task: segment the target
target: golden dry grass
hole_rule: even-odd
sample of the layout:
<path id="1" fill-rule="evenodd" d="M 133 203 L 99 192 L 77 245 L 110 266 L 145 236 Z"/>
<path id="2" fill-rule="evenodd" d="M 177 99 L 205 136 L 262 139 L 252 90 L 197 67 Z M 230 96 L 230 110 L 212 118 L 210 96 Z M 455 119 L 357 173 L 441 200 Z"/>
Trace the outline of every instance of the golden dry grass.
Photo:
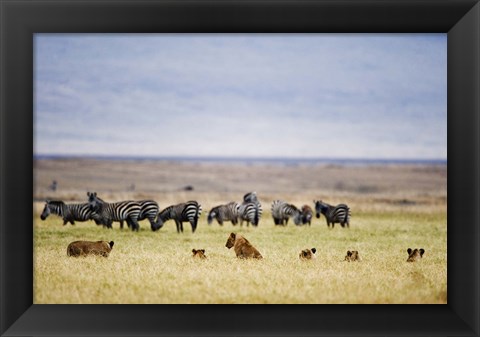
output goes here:
<path id="1" fill-rule="evenodd" d="M 34 223 L 34 303 L 43 303 L 447 303 L 447 276 L 446 167 L 356 167 L 310 166 L 290 167 L 204 164 L 200 165 L 150 162 L 107 162 L 88 160 L 46 161 L 35 162 Z M 146 221 L 140 223 L 141 231 L 137 233 L 119 229 L 116 222 L 112 230 L 103 229 L 92 222 L 63 226 L 60 218 L 51 216 L 45 221 L 39 220 L 44 198 L 51 197 L 73 202 L 85 201 L 87 190 L 96 190 L 102 198 L 113 201 L 148 197 L 157 200 L 162 208 L 174 203 L 194 199 L 200 202 L 204 210 L 197 231 L 193 235 L 188 223 L 183 234 L 177 234 L 174 223 L 170 221 L 159 232 L 151 232 Z M 292 223 L 285 227 L 274 226 L 269 211 L 271 201 L 279 197 L 300 206 L 304 203 L 313 205 L 312 200 L 320 198 L 331 203 L 346 202 L 352 207 L 351 228 L 328 229 L 323 218 L 314 220 L 312 226 L 295 227 Z M 206 224 L 206 213 L 213 206 L 233 200 L 240 201 L 244 193 L 255 189 L 265 210 L 258 228 L 233 226 L 229 222 L 222 227 L 215 223 L 210 226 Z M 70 258 L 65 255 L 68 242 L 80 240 L 115 240 L 115 245 L 109 257 Z M 265 257 L 260 261 L 237 260 L 233 251 L 224 246 L 231 231 L 242 233 Z M 426 249 L 424 259 L 417 263 L 406 263 L 408 247 Z M 303 248 L 317 247 L 317 260 L 300 262 L 298 255 Z M 342 261 L 347 250 L 358 250 L 364 261 L 352 263 Z M 191 258 L 191 248 L 205 248 L 208 258 L 204 261 Z M 52 179 L 59 180 L 59 190 L 53 193 L 46 188 Z M 194 191 L 183 191 L 182 186 L 193 185 Z M 132 182 L 137 186 L 134 192 L 126 189 Z"/>

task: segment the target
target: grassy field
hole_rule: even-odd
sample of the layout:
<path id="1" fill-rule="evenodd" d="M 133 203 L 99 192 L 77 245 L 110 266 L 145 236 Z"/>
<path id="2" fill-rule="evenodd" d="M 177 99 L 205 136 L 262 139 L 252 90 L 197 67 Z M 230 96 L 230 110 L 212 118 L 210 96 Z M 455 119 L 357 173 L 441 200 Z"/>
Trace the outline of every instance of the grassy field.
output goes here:
<path id="1" fill-rule="evenodd" d="M 263 176 L 268 170 L 262 166 L 252 175 L 251 168 L 234 168 L 235 175 L 226 167 L 196 166 L 194 178 L 182 180 L 172 173 L 172 167 L 148 167 L 149 177 L 160 183 L 152 184 L 136 179 L 136 191 L 126 191 L 132 170 L 154 164 L 115 165 L 109 174 L 87 174 L 92 166 L 75 163 L 36 162 L 34 175 L 37 187 L 34 193 L 34 303 L 324 303 L 423 303 L 444 304 L 447 300 L 447 242 L 446 169 L 417 167 L 387 168 L 298 167 L 269 170 L 277 184 L 265 183 Z M 158 201 L 162 209 L 172 203 L 195 199 L 203 205 L 203 213 L 196 232 L 192 234 L 190 225 L 185 223 L 185 233 L 177 234 L 174 222 L 169 220 L 159 232 L 152 232 L 147 221 L 141 221 L 141 232 L 133 233 L 127 229 L 120 230 L 117 222 L 110 231 L 90 222 L 64 226 L 60 218 L 52 216 L 41 222 L 39 215 L 43 207 L 42 199 L 52 196 L 67 201 L 86 201 L 86 190 L 97 190 L 102 198 L 109 200 L 135 199 L 148 196 Z M 347 202 L 352 209 L 351 227 L 328 229 L 324 218 L 314 219 L 312 226 L 275 226 L 269 211 L 271 200 L 281 198 L 300 206 L 305 203 L 313 207 L 312 199 L 319 198 L 332 203 Z M 219 203 L 238 200 L 254 187 L 265 210 L 258 228 L 226 224 L 222 227 L 217 224 L 207 225 L 206 216 L 209 209 Z M 109 257 L 70 258 L 66 254 L 66 245 L 75 240 L 112 240 L 116 243 Z M 265 257 L 261 261 L 240 260 L 224 246 L 231 231 L 243 234 Z M 425 248 L 424 259 L 416 263 L 407 263 L 407 248 Z M 310 261 L 299 261 L 298 254 L 303 248 L 317 248 L 317 259 Z M 363 260 L 359 262 L 343 262 L 347 250 L 358 250 Z M 206 249 L 207 260 L 199 260 L 191 258 L 191 248 Z M 53 193 L 45 189 L 51 179 L 58 179 L 61 189 Z M 183 185 L 194 185 L 196 190 L 189 192 L 180 190 Z M 187 167 L 181 166 L 176 172 L 193 172 Z M 300 188 L 299 183 L 306 179 L 312 183 Z M 172 179 L 161 180 L 165 174 L 172 175 Z M 219 177 L 224 177 L 222 185 L 217 181 Z M 249 185 L 247 178 L 257 183 Z"/>

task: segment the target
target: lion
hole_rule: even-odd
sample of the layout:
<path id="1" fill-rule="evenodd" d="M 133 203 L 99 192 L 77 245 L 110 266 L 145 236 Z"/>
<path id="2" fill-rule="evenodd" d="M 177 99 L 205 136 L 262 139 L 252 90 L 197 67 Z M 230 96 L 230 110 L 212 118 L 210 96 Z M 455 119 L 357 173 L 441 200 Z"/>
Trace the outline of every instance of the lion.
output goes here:
<path id="1" fill-rule="evenodd" d="M 316 254 L 316 248 L 312 248 L 310 249 L 305 249 L 300 252 L 299 257 L 302 260 L 308 260 L 316 258 L 315 252 Z"/>
<path id="2" fill-rule="evenodd" d="M 192 249 L 193 257 L 202 258 L 200 259 L 205 259 L 207 258 L 205 254 L 205 249 L 201 249 L 197 250 L 198 249 Z"/>
<path id="3" fill-rule="evenodd" d="M 263 257 L 257 249 L 245 238 L 239 234 L 231 233 L 226 243 L 226 247 L 229 249 L 233 247 L 236 254 L 237 258 L 251 258 L 262 259 Z"/>
<path id="4" fill-rule="evenodd" d="M 409 248 L 408 247 L 407 252 L 409 256 L 407 260 L 407 262 L 414 262 L 422 258 L 425 251 L 423 248 L 411 250 L 413 249 Z"/>
<path id="5" fill-rule="evenodd" d="M 361 261 L 361 259 L 359 255 L 358 251 L 347 251 L 347 253 L 345 257 L 345 261 L 351 262 L 356 261 Z"/>
<path id="6" fill-rule="evenodd" d="M 112 249 L 114 242 L 112 241 L 108 242 L 104 241 L 99 241 L 95 242 L 91 241 L 76 241 L 70 243 L 67 248 L 67 255 L 76 257 L 80 256 L 95 255 L 99 255 L 104 257 L 108 257 Z"/>

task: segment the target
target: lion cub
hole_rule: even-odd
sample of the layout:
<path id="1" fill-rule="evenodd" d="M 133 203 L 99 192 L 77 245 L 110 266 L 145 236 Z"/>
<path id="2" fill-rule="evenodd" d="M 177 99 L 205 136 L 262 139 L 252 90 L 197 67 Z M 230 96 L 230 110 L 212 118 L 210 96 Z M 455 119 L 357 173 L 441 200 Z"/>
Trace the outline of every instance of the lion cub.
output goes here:
<path id="1" fill-rule="evenodd" d="M 201 249 L 197 250 L 196 249 L 192 249 L 193 257 L 202 258 L 200 259 L 205 259 L 207 258 L 205 254 L 205 249 Z"/>
<path id="2" fill-rule="evenodd" d="M 99 241 L 95 242 L 91 241 L 76 241 L 69 244 L 67 248 L 67 255 L 76 257 L 80 256 L 95 255 L 99 255 L 104 257 L 108 257 L 112 249 L 114 242 L 112 241 L 108 242 L 104 241 Z"/>
<path id="3" fill-rule="evenodd" d="M 302 260 L 308 260 L 316 258 L 315 252 L 316 254 L 316 248 L 312 248 L 310 249 L 305 249 L 300 252 L 299 257 Z"/>
<path id="4" fill-rule="evenodd" d="M 345 261 L 351 262 L 352 261 L 361 261 L 361 259 L 359 255 L 358 251 L 347 251 L 347 255 L 345 257 Z"/>
<path id="5" fill-rule="evenodd" d="M 407 262 L 414 262 L 422 258 L 425 251 L 424 249 L 417 249 L 411 250 L 413 249 L 409 248 L 408 247 L 407 252 L 409 256 L 407 260 Z"/>
<path id="6" fill-rule="evenodd" d="M 236 254 L 237 258 L 252 258 L 261 259 L 263 258 L 259 251 L 254 247 L 250 243 L 250 242 L 239 234 L 231 233 L 226 243 L 226 247 L 229 249 L 233 247 Z"/>

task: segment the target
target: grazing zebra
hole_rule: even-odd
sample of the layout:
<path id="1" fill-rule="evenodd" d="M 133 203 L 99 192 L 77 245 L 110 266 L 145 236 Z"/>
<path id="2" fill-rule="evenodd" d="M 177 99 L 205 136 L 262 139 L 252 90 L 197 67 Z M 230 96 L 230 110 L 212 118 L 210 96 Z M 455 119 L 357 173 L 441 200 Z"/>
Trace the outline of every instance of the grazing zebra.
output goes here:
<path id="1" fill-rule="evenodd" d="M 129 227 L 131 227 L 132 231 L 139 231 L 139 226 L 138 221 L 141 210 L 140 202 L 134 201 L 124 201 L 112 203 L 108 203 L 98 198 L 96 192 L 91 193 L 87 192 L 90 208 L 93 213 L 92 218 L 107 227 L 112 228 L 113 221 L 126 221 Z"/>
<path id="2" fill-rule="evenodd" d="M 239 213 L 240 225 L 243 226 L 243 221 L 247 221 L 247 227 L 251 222 L 253 226 L 258 226 L 259 221 L 262 214 L 262 209 L 260 203 L 247 202 L 246 204 L 245 202 L 240 205 L 239 209 Z"/>
<path id="3" fill-rule="evenodd" d="M 302 222 L 302 212 L 298 208 L 291 204 L 289 204 L 281 200 L 276 200 L 272 202 L 271 210 L 275 225 L 287 225 L 290 217 L 293 217 L 295 225 L 300 225 Z"/>
<path id="4" fill-rule="evenodd" d="M 306 224 L 311 225 L 311 220 L 313 216 L 313 212 L 311 207 L 307 205 L 303 205 L 301 209 L 302 215 L 302 224 Z"/>
<path id="5" fill-rule="evenodd" d="M 140 200 L 142 201 L 138 201 L 141 207 L 139 216 L 138 217 L 138 221 L 145 220 L 143 219 L 148 219 L 151 225 L 151 227 L 152 231 L 156 231 L 162 227 L 157 226 L 156 221 L 159 211 L 159 208 L 158 203 L 153 200 Z M 120 221 L 120 228 L 123 229 L 123 221 Z"/>
<path id="6" fill-rule="evenodd" d="M 56 200 L 46 200 L 46 203 L 40 217 L 43 221 L 51 214 L 57 215 L 63 218 L 63 225 L 66 225 L 69 221 L 73 226 L 75 223 L 75 221 L 87 221 L 92 219 L 92 212 L 89 207 L 89 203 L 79 204 L 66 204 L 62 201 Z"/>
<path id="7" fill-rule="evenodd" d="M 192 233 L 194 233 L 196 229 L 199 217 L 200 217 L 202 209 L 200 204 L 195 201 L 188 201 L 188 202 L 170 206 L 161 211 L 158 216 L 157 221 L 157 226 L 162 227 L 165 221 L 172 219 L 175 221 L 177 230 L 178 233 L 183 232 L 183 222 L 190 222 L 192 229 Z"/>
<path id="8" fill-rule="evenodd" d="M 258 200 L 256 192 L 250 192 L 245 194 L 243 198 L 243 202 L 240 206 L 239 211 L 240 225 L 243 226 L 243 221 L 247 221 L 247 227 L 251 222 L 253 226 L 258 226 L 259 221 L 262 214 L 262 208 L 260 203 Z"/>
<path id="9" fill-rule="evenodd" d="M 231 221 L 234 226 L 238 223 L 239 211 L 240 205 L 236 202 L 231 202 L 224 205 L 220 205 L 212 208 L 208 215 L 207 220 L 209 226 L 215 218 L 220 225 L 223 225 L 223 221 Z"/>
<path id="10" fill-rule="evenodd" d="M 350 209 L 346 204 L 339 204 L 335 206 L 326 203 L 322 201 L 314 201 L 316 213 L 316 217 L 320 219 L 320 214 L 324 215 L 326 219 L 328 228 L 332 224 L 333 229 L 335 223 L 340 223 L 341 227 L 345 227 L 345 223 L 349 228 L 350 216 L 351 216 Z"/>

